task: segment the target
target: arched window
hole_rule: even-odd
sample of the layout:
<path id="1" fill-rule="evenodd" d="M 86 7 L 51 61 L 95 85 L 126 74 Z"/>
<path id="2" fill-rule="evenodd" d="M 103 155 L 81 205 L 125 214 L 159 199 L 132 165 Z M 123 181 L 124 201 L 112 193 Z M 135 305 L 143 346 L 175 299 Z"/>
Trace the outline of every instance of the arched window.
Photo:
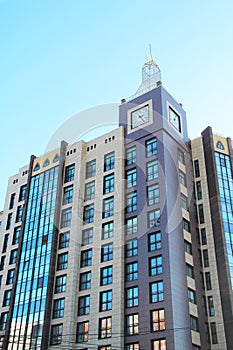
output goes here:
<path id="1" fill-rule="evenodd" d="M 39 162 L 38 164 L 37 162 L 34 168 L 34 171 L 38 171 L 40 168 Z"/>
<path id="2" fill-rule="evenodd" d="M 218 149 L 224 150 L 224 147 L 221 141 L 217 141 L 217 145 L 216 145 Z"/>
<path id="3" fill-rule="evenodd" d="M 49 159 L 47 158 L 44 163 L 43 166 L 44 167 L 48 166 L 50 163 Z"/>
<path id="4" fill-rule="evenodd" d="M 57 154 L 56 154 L 53 160 L 53 163 L 56 163 L 59 159 L 59 155 Z"/>

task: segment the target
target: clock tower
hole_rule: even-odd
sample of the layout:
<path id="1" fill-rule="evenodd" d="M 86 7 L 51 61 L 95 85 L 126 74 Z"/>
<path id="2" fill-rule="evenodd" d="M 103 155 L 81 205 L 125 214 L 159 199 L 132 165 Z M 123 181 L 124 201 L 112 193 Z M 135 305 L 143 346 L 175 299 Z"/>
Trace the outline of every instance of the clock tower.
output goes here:
<path id="1" fill-rule="evenodd" d="M 122 100 L 119 110 L 119 124 L 125 128 L 125 176 L 126 180 L 125 197 L 125 245 L 138 244 L 138 256 L 133 259 L 126 254 L 125 259 L 126 270 L 131 267 L 133 263 L 138 266 L 139 272 L 136 281 L 126 280 L 125 287 L 127 291 L 136 290 L 139 294 L 138 304 L 133 315 L 130 307 L 125 308 L 125 320 L 140 320 L 140 348 L 151 349 L 151 343 L 154 349 L 163 348 L 169 350 L 183 349 L 192 350 L 192 344 L 191 333 L 185 331 L 190 321 L 188 302 L 184 304 L 184 300 L 187 300 L 187 291 L 186 264 L 184 250 L 180 249 L 184 244 L 183 220 L 189 221 L 190 217 L 189 204 L 190 200 L 187 188 L 192 188 L 192 182 L 188 183 L 190 178 L 186 180 L 186 173 L 192 173 L 187 131 L 186 114 L 181 105 L 166 91 L 161 82 L 161 71 L 150 53 L 142 68 L 142 82 L 135 94 L 127 100 Z M 152 319 L 158 317 L 165 320 L 160 337 L 151 328 L 148 318 L 148 313 Z M 154 274 L 147 270 L 152 261 L 160 260 L 161 269 Z M 137 343 L 138 337 L 131 334 L 125 338 L 126 343 Z M 160 239 L 160 244 L 150 249 L 150 241 Z M 180 176 L 184 179 L 185 186 L 180 185 Z M 184 163 L 178 162 L 181 154 L 184 159 Z M 158 307 L 160 313 L 157 317 Z M 185 330 L 177 332 L 172 330 Z M 134 230 L 130 230 L 133 224 Z"/>

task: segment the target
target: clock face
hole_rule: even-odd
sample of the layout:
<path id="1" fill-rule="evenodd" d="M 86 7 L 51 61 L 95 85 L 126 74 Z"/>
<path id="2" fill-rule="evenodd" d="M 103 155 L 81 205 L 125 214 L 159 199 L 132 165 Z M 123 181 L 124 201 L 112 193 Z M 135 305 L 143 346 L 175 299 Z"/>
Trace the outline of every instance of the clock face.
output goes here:
<path id="1" fill-rule="evenodd" d="M 173 109 L 169 107 L 169 120 L 172 125 L 180 132 L 181 132 L 181 126 L 180 117 Z"/>
<path id="2" fill-rule="evenodd" d="M 133 129 L 138 127 L 145 123 L 149 122 L 149 105 L 146 105 L 136 110 L 131 113 L 131 128 Z"/>

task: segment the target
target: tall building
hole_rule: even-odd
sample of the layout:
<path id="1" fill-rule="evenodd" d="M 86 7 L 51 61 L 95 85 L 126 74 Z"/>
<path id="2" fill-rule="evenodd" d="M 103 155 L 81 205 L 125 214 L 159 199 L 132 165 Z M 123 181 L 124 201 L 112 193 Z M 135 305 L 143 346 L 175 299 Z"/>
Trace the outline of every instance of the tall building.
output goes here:
<path id="1" fill-rule="evenodd" d="M 232 140 L 213 134 L 211 128 L 207 128 L 200 138 L 190 141 L 187 134 L 186 114 L 181 105 L 162 86 L 159 67 L 150 54 L 142 69 L 142 83 L 136 93 L 127 100 L 123 99 L 119 109 L 119 128 L 88 142 L 81 141 L 69 145 L 63 140 L 59 148 L 40 157 L 31 156 L 30 163 L 9 179 L 4 209 L 0 214 L 0 308 L 0 348 L 10 350 L 42 349 L 155 350 L 232 350 L 233 260 L 232 252 L 233 234 Z"/>

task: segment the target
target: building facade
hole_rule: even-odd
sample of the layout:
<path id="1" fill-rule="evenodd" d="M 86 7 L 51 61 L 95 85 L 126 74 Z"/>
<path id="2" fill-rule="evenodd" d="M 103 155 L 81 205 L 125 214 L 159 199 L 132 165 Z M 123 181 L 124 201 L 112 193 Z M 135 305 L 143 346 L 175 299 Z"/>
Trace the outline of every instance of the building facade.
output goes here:
<path id="1" fill-rule="evenodd" d="M 43 349 L 86 349 L 111 350 L 116 349 L 137 350 L 141 349 L 162 350 L 194 350 L 231 349 L 233 345 L 231 329 L 233 319 L 232 314 L 233 259 L 232 255 L 233 233 L 232 141 L 212 134 L 211 128 L 207 128 L 200 138 L 190 141 L 188 137 L 185 110 L 162 86 L 159 68 L 150 54 L 142 69 L 142 83 L 134 96 L 127 100 L 123 100 L 119 108 L 119 127 L 89 142 L 80 141 L 70 145 L 62 140 L 60 148 L 40 157 L 31 156 L 30 164 L 20 169 L 19 173 L 9 179 L 4 209 L 0 214 L 1 227 L 0 232 L 0 348 L 10 350 Z"/>

